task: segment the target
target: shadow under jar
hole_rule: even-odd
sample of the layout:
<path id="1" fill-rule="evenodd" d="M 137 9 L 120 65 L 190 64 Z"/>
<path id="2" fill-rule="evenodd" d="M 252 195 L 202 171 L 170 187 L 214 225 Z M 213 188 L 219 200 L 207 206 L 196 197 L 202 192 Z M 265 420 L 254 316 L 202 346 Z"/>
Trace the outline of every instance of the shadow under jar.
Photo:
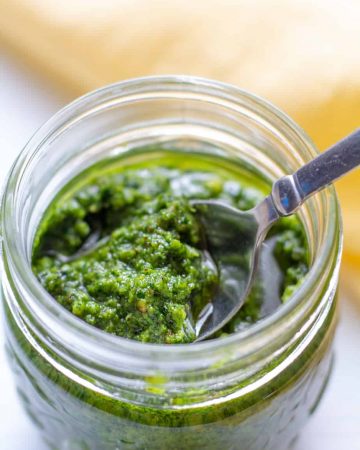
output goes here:
<path id="1" fill-rule="evenodd" d="M 308 239 L 311 268 L 302 285 L 289 300 L 272 314 L 247 329 L 226 337 L 189 345 L 146 344 L 107 334 L 78 319 L 56 302 L 42 287 L 31 270 L 31 256 L 34 236 L 42 216 L 55 196 L 69 181 L 87 168 L 102 161 L 110 162 L 139 148 L 150 150 L 165 148 L 221 157 L 268 181 L 292 172 L 315 156 L 316 150 L 305 134 L 287 117 L 268 103 L 234 87 L 211 81 L 188 77 L 162 77 L 132 80 L 106 87 L 81 98 L 60 111 L 36 133 L 15 163 L 8 177 L 2 199 L 1 227 L 2 233 L 2 286 L 7 348 L 22 403 L 51 449 L 132 449 L 285 450 L 291 447 L 299 431 L 316 407 L 326 385 L 332 362 L 331 346 L 336 320 L 336 293 L 341 252 L 341 226 L 339 209 L 334 189 L 329 188 L 308 201 L 298 213 Z"/>

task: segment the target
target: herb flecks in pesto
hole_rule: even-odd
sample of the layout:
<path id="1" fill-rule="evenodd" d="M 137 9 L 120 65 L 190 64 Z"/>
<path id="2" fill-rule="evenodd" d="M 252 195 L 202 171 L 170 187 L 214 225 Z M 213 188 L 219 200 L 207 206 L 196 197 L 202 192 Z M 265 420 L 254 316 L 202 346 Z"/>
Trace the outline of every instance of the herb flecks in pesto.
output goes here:
<path id="1" fill-rule="evenodd" d="M 204 255 L 199 225 L 189 200 L 193 198 L 201 199 L 220 198 L 241 209 L 250 209 L 261 199 L 262 193 L 254 188 L 244 187 L 239 180 L 205 170 L 184 170 L 159 167 L 144 169 L 125 169 L 120 173 L 104 175 L 94 179 L 65 199 L 59 198 L 53 203 L 40 226 L 34 243 L 33 269 L 46 290 L 61 304 L 75 315 L 106 332 L 145 342 L 164 343 L 187 343 L 195 340 L 194 321 L 203 307 L 210 301 L 218 280 L 217 270 Z M 301 226 L 295 218 L 284 222 L 272 232 L 278 235 L 275 254 L 284 274 L 284 282 L 279 293 L 285 299 L 297 288 L 307 270 L 305 241 Z M 259 320 L 265 287 L 260 282 L 255 285 L 243 309 L 224 329 L 224 333 L 230 333 Z"/>

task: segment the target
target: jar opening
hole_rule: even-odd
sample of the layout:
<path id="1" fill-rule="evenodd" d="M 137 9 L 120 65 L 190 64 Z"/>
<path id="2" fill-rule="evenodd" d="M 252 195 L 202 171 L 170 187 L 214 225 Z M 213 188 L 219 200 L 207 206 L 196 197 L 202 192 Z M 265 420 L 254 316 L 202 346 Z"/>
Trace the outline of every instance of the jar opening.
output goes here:
<path id="1" fill-rule="evenodd" d="M 142 374 L 159 370 L 185 372 L 191 360 L 193 370 L 213 367 L 227 355 L 229 363 L 248 358 L 267 347 L 280 345 L 285 330 L 298 330 L 303 323 L 306 312 L 325 306 L 316 304 L 319 292 L 323 289 L 336 289 L 336 279 L 327 287 L 329 272 L 338 272 L 341 250 L 341 237 L 339 212 L 335 192 L 332 187 L 318 194 L 302 208 L 300 215 L 308 234 L 313 258 L 312 265 L 304 283 L 289 301 L 271 315 L 247 329 L 224 338 L 192 344 L 170 346 L 159 344 L 145 344 L 104 333 L 78 319 L 56 302 L 42 287 L 32 272 L 30 261 L 34 234 L 42 214 L 58 190 L 81 170 L 104 158 L 117 156 L 140 144 L 173 142 L 210 143 L 225 150 L 232 156 L 238 148 L 245 164 L 266 166 L 268 179 L 273 179 L 291 171 L 316 155 L 316 150 L 304 132 L 285 115 L 270 104 L 233 86 L 198 78 L 173 76 L 141 78 L 111 85 L 82 97 L 63 109 L 47 122 L 32 138 L 16 161 L 8 177 L 3 195 L 2 214 L 3 248 L 6 274 L 14 291 L 13 301 L 18 307 L 22 321 L 37 337 L 74 364 L 83 367 L 86 360 L 97 361 L 99 366 L 121 371 L 128 365 L 134 367 Z"/>

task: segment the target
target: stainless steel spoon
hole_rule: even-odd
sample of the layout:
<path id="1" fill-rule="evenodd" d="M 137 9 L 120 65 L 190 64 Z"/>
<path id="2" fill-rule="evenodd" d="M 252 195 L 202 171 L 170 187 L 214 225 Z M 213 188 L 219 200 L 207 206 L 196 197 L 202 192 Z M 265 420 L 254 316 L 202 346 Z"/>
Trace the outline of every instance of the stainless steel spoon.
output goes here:
<path id="1" fill-rule="evenodd" d="M 273 185 L 271 194 L 251 210 L 244 212 L 230 206 L 223 202 L 215 200 L 193 201 L 201 220 L 208 249 L 219 270 L 220 278 L 219 287 L 211 303 L 201 313 L 196 323 L 197 341 L 201 341 L 212 335 L 230 321 L 243 305 L 252 285 L 258 264 L 260 250 L 268 231 L 275 222 L 281 217 L 294 214 L 297 210 L 308 197 L 321 190 L 348 172 L 360 165 L 360 128 L 291 175 L 285 176 L 276 181 Z"/>

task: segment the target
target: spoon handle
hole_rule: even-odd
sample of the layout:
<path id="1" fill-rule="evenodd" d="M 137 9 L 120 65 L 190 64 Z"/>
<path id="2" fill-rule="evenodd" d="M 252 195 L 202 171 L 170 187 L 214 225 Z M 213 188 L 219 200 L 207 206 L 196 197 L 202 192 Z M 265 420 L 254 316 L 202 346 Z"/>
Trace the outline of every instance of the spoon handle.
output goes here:
<path id="1" fill-rule="evenodd" d="M 360 165 L 360 128 L 302 167 L 292 175 L 283 177 L 274 183 L 272 191 L 272 198 L 276 208 L 281 216 L 286 216 L 294 213 L 308 197 L 324 188 L 348 172 Z"/>

